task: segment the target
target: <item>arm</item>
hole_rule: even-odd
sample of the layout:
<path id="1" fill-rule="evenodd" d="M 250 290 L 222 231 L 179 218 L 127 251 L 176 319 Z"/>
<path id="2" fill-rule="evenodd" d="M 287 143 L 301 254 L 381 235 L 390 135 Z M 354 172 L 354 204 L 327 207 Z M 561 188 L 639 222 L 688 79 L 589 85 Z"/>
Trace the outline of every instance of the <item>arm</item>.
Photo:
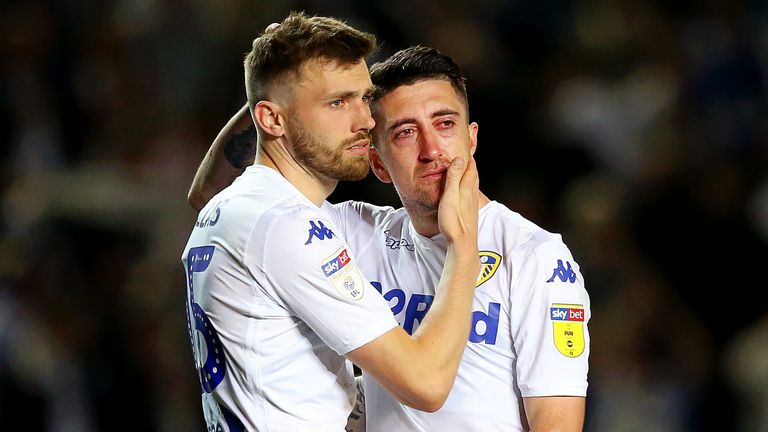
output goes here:
<path id="1" fill-rule="evenodd" d="M 474 161 L 470 160 L 465 171 L 463 164 L 452 163 L 448 171 L 444 194 L 441 200 L 438 216 L 441 231 L 449 244 L 445 264 L 434 302 L 426 318 L 411 338 L 401 327 L 394 328 L 381 336 L 349 353 L 348 358 L 372 376 L 401 402 L 417 409 L 432 412 L 440 408 L 447 398 L 454 381 L 469 333 L 471 322 L 471 306 L 479 268 L 477 245 L 478 179 Z"/>
<path id="2" fill-rule="evenodd" d="M 518 265 L 519 271 L 517 285 L 512 298 L 514 316 L 512 326 L 514 348 L 518 355 L 516 370 L 518 385 L 522 393 L 526 417 L 531 431 L 561 431 L 566 432 L 583 430 L 587 384 L 589 345 L 589 334 L 587 324 L 591 315 L 589 299 L 579 267 L 569 250 L 559 238 L 540 233 L 531 240 L 531 250 Z"/>
<path id="3" fill-rule="evenodd" d="M 581 397 L 564 397 L 554 396 L 552 397 L 530 397 L 524 398 L 524 406 L 531 432 L 581 432 L 583 426 L 585 410 L 585 398 Z"/>
<path id="4" fill-rule="evenodd" d="M 197 170 L 187 198 L 190 205 L 198 211 L 217 193 L 232 183 L 236 177 L 240 175 L 248 165 L 253 164 L 256 152 L 257 133 L 246 105 L 235 114 L 218 134 Z"/>

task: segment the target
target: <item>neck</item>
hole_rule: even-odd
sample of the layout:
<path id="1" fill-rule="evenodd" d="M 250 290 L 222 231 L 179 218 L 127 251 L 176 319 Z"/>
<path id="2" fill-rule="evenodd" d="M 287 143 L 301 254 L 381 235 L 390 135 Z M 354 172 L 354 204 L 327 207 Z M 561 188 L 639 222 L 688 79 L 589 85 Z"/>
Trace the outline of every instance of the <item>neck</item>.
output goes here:
<path id="1" fill-rule="evenodd" d="M 258 151 L 256 155 L 255 164 L 265 166 L 276 170 L 313 203 L 320 207 L 325 199 L 332 193 L 339 180 L 329 178 L 313 171 L 303 165 L 288 151 L 282 138 L 275 139 L 266 139 L 259 142 Z"/>
<path id="2" fill-rule="evenodd" d="M 416 232 L 425 237 L 432 237 L 440 233 L 438 218 L 438 210 L 435 208 L 426 208 L 412 203 L 404 204 L 404 206 L 410 218 Z M 478 205 L 478 211 L 491 200 L 481 192 L 480 195 Z"/>

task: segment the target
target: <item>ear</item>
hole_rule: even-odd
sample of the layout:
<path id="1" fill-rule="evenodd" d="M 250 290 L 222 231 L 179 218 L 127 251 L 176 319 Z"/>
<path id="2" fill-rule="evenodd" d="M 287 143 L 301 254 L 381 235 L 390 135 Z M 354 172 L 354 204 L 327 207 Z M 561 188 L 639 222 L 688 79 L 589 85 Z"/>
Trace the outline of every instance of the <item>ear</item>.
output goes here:
<path id="1" fill-rule="evenodd" d="M 392 183 L 392 179 L 382 161 L 376 149 L 372 147 L 369 150 L 369 159 L 372 170 L 376 176 L 379 180 L 385 183 Z"/>
<path id="2" fill-rule="evenodd" d="M 477 138 L 479 126 L 476 122 L 469 123 L 470 145 L 470 154 L 474 156 L 477 146 Z"/>
<path id="3" fill-rule="evenodd" d="M 253 120 L 256 125 L 267 134 L 275 137 L 279 137 L 285 134 L 284 128 L 283 119 L 281 112 L 280 106 L 273 102 L 262 100 L 255 105 L 252 111 Z"/>

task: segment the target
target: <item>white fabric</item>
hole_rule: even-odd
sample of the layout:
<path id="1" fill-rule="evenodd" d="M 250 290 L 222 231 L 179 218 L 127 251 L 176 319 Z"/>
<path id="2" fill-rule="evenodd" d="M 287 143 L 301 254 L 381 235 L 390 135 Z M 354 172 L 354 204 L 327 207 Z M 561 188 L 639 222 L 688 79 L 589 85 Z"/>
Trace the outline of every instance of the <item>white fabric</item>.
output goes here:
<path id="1" fill-rule="evenodd" d="M 444 406 L 436 413 L 427 413 L 412 409 L 397 402 L 372 378 L 365 376 L 365 388 L 368 431 L 525 431 L 522 397 L 543 396 L 586 396 L 589 340 L 586 324 L 590 316 L 589 298 L 578 266 L 559 235 L 547 232 L 494 200 L 481 208 L 479 223 L 479 251 L 486 251 L 486 263 L 493 261 L 491 252 L 500 255 L 500 263 L 491 277 L 477 286 L 473 308 L 473 327 L 452 392 Z M 395 209 L 356 202 L 346 202 L 332 206 L 326 203 L 322 210 L 335 220 L 357 257 L 360 268 L 383 293 L 398 321 L 408 331 L 415 330 L 434 294 L 439 281 L 446 251 L 446 243 L 441 234 L 431 239 L 416 234 L 404 209 Z M 584 352 L 574 358 L 560 353 L 554 342 L 555 332 L 572 331 L 582 328 Z M 573 321 L 560 321 L 560 313 L 568 315 L 570 309 Z"/>
<path id="2" fill-rule="evenodd" d="M 251 166 L 229 187 L 214 197 L 201 212 L 182 257 L 188 278 L 188 308 L 193 349 L 203 385 L 203 404 L 208 430 L 238 431 L 342 431 L 355 399 L 355 386 L 351 365 L 342 355 L 374 339 L 397 325 L 386 303 L 360 273 L 337 229 L 322 212 L 276 171 L 261 166 Z"/>

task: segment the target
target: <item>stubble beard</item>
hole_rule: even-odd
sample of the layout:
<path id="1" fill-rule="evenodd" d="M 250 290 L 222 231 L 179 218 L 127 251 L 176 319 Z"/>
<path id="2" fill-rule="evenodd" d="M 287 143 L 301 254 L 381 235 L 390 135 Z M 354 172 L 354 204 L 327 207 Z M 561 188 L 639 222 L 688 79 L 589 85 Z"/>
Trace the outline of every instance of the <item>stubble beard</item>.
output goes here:
<path id="1" fill-rule="evenodd" d="M 354 143 L 366 138 L 370 139 L 370 133 L 366 131 L 359 132 L 351 138 L 344 141 L 334 148 L 324 145 L 323 140 L 306 128 L 301 123 L 297 122 L 293 126 L 294 131 L 292 142 L 296 159 L 310 169 L 329 178 L 344 181 L 356 181 L 365 178 L 369 171 L 369 163 L 368 156 L 358 156 L 345 154 L 345 149 Z"/>
<path id="2" fill-rule="evenodd" d="M 413 195 L 409 197 L 405 197 L 398 191 L 402 202 L 405 207 L 424 216 L 436 217 L 438 211 L 440 200 L 444 191 L 445 177 L 438 185 L 423 185 L 415 189 Z"/>

